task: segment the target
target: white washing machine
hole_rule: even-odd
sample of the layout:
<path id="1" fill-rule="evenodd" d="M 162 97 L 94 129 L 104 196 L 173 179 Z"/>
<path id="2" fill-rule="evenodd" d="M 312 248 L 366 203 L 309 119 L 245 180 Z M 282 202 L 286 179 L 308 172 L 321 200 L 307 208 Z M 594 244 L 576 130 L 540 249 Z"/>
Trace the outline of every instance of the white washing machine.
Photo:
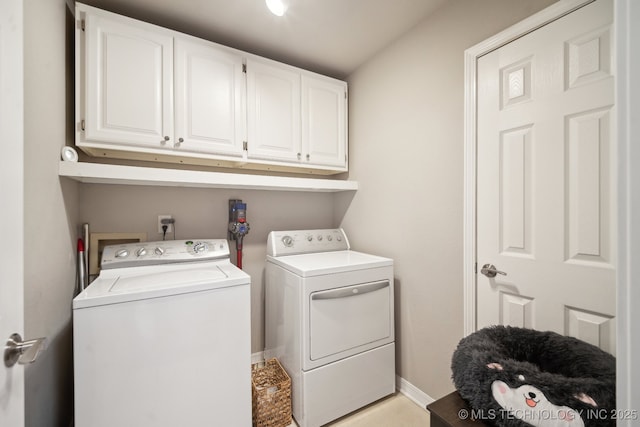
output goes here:
<path id="1" fill-rule="evenodd" d="M 229 426 L 251 426 L 250 277 L 229 262 L 229 248 L 226 240 L 206 239 L 127 244 L 104 248 L 100 276 L 73 300 L 73 323 L 75 427 L 107 427 L 122 426 L 159 427 L 224 425 Z"/>
<path id="2" fill-rule="evenodd" d="M 268 237 L 265 291 L 265 358 L 277 357 L 292 379 L 292 400 L 294 417 L 300 427 L 315 427 L 320 426 L 394 392 L 395 384 L 394 303 L 393 263 L 391 259 L 352 251 L 343 229 L 274 231 Z"/>

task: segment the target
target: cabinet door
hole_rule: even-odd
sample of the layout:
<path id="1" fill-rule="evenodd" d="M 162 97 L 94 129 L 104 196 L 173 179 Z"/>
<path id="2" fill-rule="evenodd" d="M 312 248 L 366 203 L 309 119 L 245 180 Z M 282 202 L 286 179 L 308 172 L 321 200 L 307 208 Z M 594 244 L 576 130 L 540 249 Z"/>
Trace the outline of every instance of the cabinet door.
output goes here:
<path id="1" fill-rule="evenodd" d="M 286 67 L 248 60 L 247 65 L 247 87 L 248 99 L 247 103 L 248 121 L 248 158 L 255 158 L 298 163 L 302 157 L 301 148 L 300 121 L 300 73 Z"/>
<path id="2" fill-rule="evenodd" d="M 175 128 L 176 148 L 186 151 L 242 156 L 246 121 L 243 110 L 244 82 L 242 57 L 224 50 L 213 45 L 186 39 L 175 39 L 175 61 L 176 65 L 175 86 L 175 97 L 176 115 Z"/>
<path id="3" fill-rule="evenodd" d="M 346 83 L 327 78 L 303 75 L 302 80 L 302 134 L 303 162 L 313 165 L 346 167 L 347 161 L 347 151 L 346 106 L 347 102 L 346 93 Z"/>
<path id="4" fill-rule="evenodd" d="M 123 18 L 112 18 L 99 15 L 87 14 L 85 27 L 86 39 L 85 53 L 86 91 L 86 113 L 85 136 L 86 140 L 132 145 L 156 147 L 168 145 L 165 137 L 173 138 L 172 66 L 173 42 L 172 37 L 157 30 L 154 26 Z"/>

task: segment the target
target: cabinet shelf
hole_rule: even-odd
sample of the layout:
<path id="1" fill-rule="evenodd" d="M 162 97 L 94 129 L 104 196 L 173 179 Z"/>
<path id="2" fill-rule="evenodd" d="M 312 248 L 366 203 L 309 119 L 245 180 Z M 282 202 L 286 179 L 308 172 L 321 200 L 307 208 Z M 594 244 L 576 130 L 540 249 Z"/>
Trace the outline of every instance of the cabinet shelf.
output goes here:
<path id="1" fill-rule="evenodd" d="M 59 176 L 69 178 L 83 183 L 152 186 L 204 188 L 265 190 L 286 191 L 331 192 L 354 191 L 358 189 L 358 181 L 271 176 L 216 172 L 143 167 L 81 162 L 75 162 L 59 161 Z"/>

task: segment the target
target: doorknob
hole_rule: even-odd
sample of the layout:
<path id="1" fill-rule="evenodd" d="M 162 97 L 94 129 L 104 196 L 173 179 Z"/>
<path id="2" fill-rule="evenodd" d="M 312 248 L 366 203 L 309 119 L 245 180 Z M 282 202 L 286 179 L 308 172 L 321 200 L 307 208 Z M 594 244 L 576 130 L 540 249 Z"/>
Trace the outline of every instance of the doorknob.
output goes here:
<path id="1" fill-rule="evenodd" d="M 29 364 L 35 362 L 39 354 L 45 347 L 46 338 L 39 338 L 31 340 L 27 340 L 23 341 L 21 336 L 15 333 L 10 336 L 5 345 L 4 354 L 4 363 L 6 367 L 12 367 L 17 362 L 20 364 Z"/>
<path id="2" fill-rule="evenodd" d="M 507 273 L 497 270 L 495 266 L 491 264 L 484 264 L 481 270 L 481 273 L 490 278 L 494 277 L 498 274 L 506 276 L 508 274 Z"/>

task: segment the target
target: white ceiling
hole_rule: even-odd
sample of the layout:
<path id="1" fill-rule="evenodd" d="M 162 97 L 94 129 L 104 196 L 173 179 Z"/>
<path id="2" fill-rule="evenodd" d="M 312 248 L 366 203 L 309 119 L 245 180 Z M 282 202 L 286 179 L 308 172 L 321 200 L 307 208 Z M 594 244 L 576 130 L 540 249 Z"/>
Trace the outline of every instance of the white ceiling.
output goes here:
<path id="1" fill-rule="evenodd" d="M 263 0 L 82 0 L 87 4 L 149 22 L 283 62 L 343 79 L 374 54 L 398 38 L 448 0 L 286 0 L 289 9 L 283 17 L 276 17 L 269 12 Z"/>

